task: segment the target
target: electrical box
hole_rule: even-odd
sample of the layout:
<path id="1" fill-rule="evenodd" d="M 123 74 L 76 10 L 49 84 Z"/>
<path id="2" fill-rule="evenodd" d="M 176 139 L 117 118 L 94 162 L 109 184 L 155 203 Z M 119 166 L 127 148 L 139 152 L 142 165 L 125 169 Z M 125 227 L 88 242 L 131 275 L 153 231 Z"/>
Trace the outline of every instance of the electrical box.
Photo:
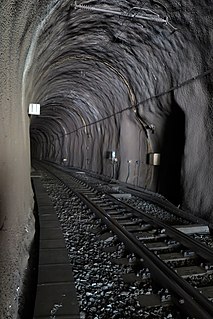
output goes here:
<path id="1" fill-rule="evenodd" d="M 40 115 L 40 104 L 36 104 L 33 103 L 29 104 L 29 108 L 28 113 L 30 115 Z"/>
<path id="2" fill-rule="evenodd" d="M 114 160 L 116 157 L 116 152 L 114 151 L 107 151 L 106 154 L 106 158 L 110 160 Z"/>
<path id="3" fill-rule="evenodd" d="M 160 164 L 160 153 L 150 153 L 148 154 L 147 155 L 147 164 L 155 166 L 159 166 Z"/>

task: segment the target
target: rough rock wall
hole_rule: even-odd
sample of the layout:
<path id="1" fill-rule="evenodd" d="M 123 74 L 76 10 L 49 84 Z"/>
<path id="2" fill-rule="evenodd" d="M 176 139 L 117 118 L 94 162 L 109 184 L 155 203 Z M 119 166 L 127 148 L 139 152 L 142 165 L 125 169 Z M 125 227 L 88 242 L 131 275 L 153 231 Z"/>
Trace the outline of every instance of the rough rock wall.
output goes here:
<path id="1" fill-rule="evenodd" d="M 45 24 L 39 36 L 30 74 L 29 81 L 32 85 L 28 90 L 28 97 L 42 104 L 42 117 L 32 119 L 32 135 L 33 156 L 63 164 L 87 169 L 160 192 L 177 204 L 181 203 L 185 208 L 205 217 L 210 216 L 213 207 L 212 188 L 213 165 L 211 164 L 212 144 L 212 73 L 204 74 L 212 65 L 212 18 L 213 4 L 211 0 L 173 1 L 169 0 L 155 1 L 106 1 L 76 1 L 100 9 L 120 11 L 124 14 L 131 14 L 137 17 L 130 18 L 111 14 L 73 8 L 72 3 L 64 1 Z M 163 18 L 167 17 L 172 25 L 168 24 L 138 19 L 137 14 L 157 14 Z M 157 168 L 146 161 L 148 153 L 161 153 L 161 166 Z M 113 164 L 107 159 L 106 152 L 115 150 L 118 162 Z"/>
<path id="2" fill-rule="evenodd" d="M 30 180 L 29 119 L 27 112 L 27 107 L 23 92 L 23 85 L 22 81 L 26 58 L 31 39 L 31 34 L 36 24 L 35 17 L 35 12 L 39 12 L 34 3 L 29 1 L 1 0 L 0 3 L 0 318 L 4 319 L 17 318 L 18 306 L 18 300 L 21 294 L 22 290 L 23 279 L 28 262 L 30 245 L 34 234 L 33 201 Z"/>

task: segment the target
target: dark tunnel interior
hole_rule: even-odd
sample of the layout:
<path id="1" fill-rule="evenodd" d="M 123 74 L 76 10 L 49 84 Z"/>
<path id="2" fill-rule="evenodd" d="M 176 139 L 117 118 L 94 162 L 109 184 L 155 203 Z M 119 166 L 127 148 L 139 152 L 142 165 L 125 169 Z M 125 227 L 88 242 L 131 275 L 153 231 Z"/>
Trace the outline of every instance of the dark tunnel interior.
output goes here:
<path id="1" fill-rule="evenodd" d="M 42 22 L 41 30 L 37 31 L 31 44 L 30 71 L 26 73 L 26 86 L 25 93 L 28 103 L 41 103 L 41 115 L 31 117 L 31 147 L 32 157 L 57 163 L 61 165 L 77 167 L 112 178 L 161 193 L 174 203 L 182 205 L 195 213 L 202 210 L 205 214 L 209 214 L 208 204 L 203 202 L 200 186 L 206 177 L 204 165 L 207 169 L 209 148 L 204 140 L 207 135 L 200 132 L 208 131 L 205 120 L 211 108 L 209 104 L 211 92 L 206 89 L 208 81 L 205 72 L 208 68 L 209 35 L 208 16 L 211 12 L 209 0 L 201 4 L 196 0 L 189 3 L 164 1 L 165 3 L 154 1 L 143 3 L 139 1 L 89 1 L 58 4 Z M 198 148 L 206 154 L 206 162 L 200 170 L 197 153 Z M 159 155 L 161 163 L 156 165 L 151 159 Z M 200 118 L 196 133 L 193 127 Z M 202 23 L 196 24 L 201 15 Z M 107 157 L 111 153 L 115 158 Z M 120 15 L 115 14 L 119 10 Z"/>
<path id="2" fill-rule="evenodd" d="M 176 205 L 181 205 L 183 197 L 183 191 L 181 181 L 181 170 L 182 162 L 184 154 L 185 138 L 185 117 L 184 113 L 180 108 L 174 101 L 172 111 L 168 117 L 167 121 L 165 124 L 165 134 L 164 132 L 162 151 L 161 164 L 159 180 L 162 181 L 159 187 L 158 191 Z"/>
<path id="3" fill-rule="evenodd" d="M 159 193 L 188 212 L 212 222 L 213 218 L 213 165 L 212 161 L 213 147 L 213 97 L 212 82 L 213 0 L 149 0 L 145 1 L 135 0 L 2 0 L 0 4 L 0 103 L 1 107 L 0 120 L 0 240 L 1 244 L 0 255 L 1 265 L 0 287 L 8 287 L 0 301 L 0 318 L 17 311 L 17 290 L 21 285 L 24 271 L 28 262 L 29 252 L 35 229 L 33 215 L 34 201 L 30 178 L 31 160 L 49 161 L 64 167 L 72 167 L 104 176 L 112 181 L 116 180 Z M 28 114 L 29 104 L 40 104 L 41 110 L 40 115 Z"/>

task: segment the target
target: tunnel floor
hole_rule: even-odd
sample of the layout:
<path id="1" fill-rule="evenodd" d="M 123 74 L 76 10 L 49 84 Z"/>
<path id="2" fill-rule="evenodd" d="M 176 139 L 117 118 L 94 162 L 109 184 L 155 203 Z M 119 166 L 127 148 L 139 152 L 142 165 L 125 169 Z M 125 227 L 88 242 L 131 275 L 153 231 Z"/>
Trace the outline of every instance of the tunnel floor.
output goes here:
<path id="1" fill-rule="evenodd" d="M 91 207 L 84 203 L 81 198 L 76 195 L 75 191 L 68 188 L 72 185 L 73 189 L 79 189 L 80 194 L 92 194 L 93 187 L 98 187 L 99 191 L 95 191 L 92 195 L 97 205 L 105 195 L 96 200 L 94 196 L 100 192 L 113 193 L 115 198 L 142 209 L 151 217 L 152 215 L 172 226 L 182 222 L 184 218 L 188 219 L 177 230 L 199 240 L 203 240 L 209 247 L 213 247 L 208 224 L 202 220 L 196 219 L 192 214 L 189 218 L 187 213 L 179 212 L 179 217 L 175 217 L 164 209 L 147 201 L 141 206 L 141 200 L 137 200 L 129 193 L 119 191 L 120 186 L 116 182 L 99 180 L 95 177 L 90 177 L 84 172 L 76 169 L 72 170 L 67 169 L 57 170 L 56 165 L 50 166 L 44 163 L 33 171 L 32 175 L 39 215 L 40 225 L 40 243 L 37 294 L 36 298 L 34 318 L 55 318 L 106 319 L 145 318 L 150 319 L 157 318 L 161 319 L 165 318 L 176 319 L 183 318 L 183 313 L 171 303 L 168 291 L 151 284 L 149 270 L 140 264 L 139 259 L 118 238 L 95 214 Z M 167 247 L 165 236 L 165 231 L 150 230 L 150 225 L 145 224 L 143 231 L 139 230 L 140 220 L 136 223 L 128 219 L 128 213 L 122 213 L 123 209 L 119 209 L 121 216 L 109 206 L 108 210 L 113 217 L 120 219 L 124 226 L 138 234 L 146 243 L 151 251 L 155 247 L 157 255 L 170 259 L 172 263 L 180 263 L 178 270 L 185 276 L 201 276 L 205 271 L 199 266 L 194 267 L 190 260 L 194 255 L 187 252 L 181 257 L 181 253 L 172 253 L 170 246 L 178 247 L 174 241 L 169 240 Z M 64 182 L 56 179 L 55 171 L 62 175 Z M 211 282 L 207 293 L 203 287 L 203 293 L 211 294 Z M 162 196 L 158 195 L 158 201 L 165 200 Z M 83 190 L 87 181 L 89 186 Z M 52 169 L 51 175 L 48 169 Z M 124 186 L 128 191 L 128 185 Z M 101 207 L 107 207 L 106 203 Z M 171 203 L 171 207 L 176 208 Z M 36 162 L 35 167 L 39 164 Z"/>
<path id="2" fill-rule="evenodd" d="M 62 231 L 53 205 L 41 182 L 40 177 L 34 173 L 32 179 L 36 198 L 40 228 L 39 233 L 39 254 L 38 277 L 37 291 L 35 305 L 34 316 L 33 318 L 37 319 L 46 317 L 51 318 L 55 318 L 55 315 L 65 318 L 75 319 L 79 319 L 79 311 L 71 265 L 70 265 Z"/>

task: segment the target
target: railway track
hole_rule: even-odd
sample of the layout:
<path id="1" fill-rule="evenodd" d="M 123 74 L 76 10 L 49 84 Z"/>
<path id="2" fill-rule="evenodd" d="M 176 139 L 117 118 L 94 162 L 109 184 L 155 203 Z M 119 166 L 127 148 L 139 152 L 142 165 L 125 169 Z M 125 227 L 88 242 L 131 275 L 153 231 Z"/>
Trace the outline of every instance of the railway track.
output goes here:
<path id="1" fill-rule="evenodd" d="M 137 194 L 126 193 L 124 190 L 118 190 L 115 186 L 109 187 L 105 182 L 103 183 L 94 178 L 90 180 L 88 176 L 77 171 L 71 175 L 54 168 L 41 164 L 45 169 L 62 183 L 66 185 L 65 188 L 70 190 L 83 201 L 90 210 L 95 213 L 102 222 L 102 224 L 107 225 L 106 232 L 112 232 L 123 242 L 130 252 L 137 257 L 139 274 L 147 278 L 151 276 L 151 280 L 168 290 L 168 294 L 163 294 L 159 301 L 159 296 L 153 292 L 148 295 L 141 296 L 140 300 L 146 307 L 165 306 L 170 298 L 172 302 L 182 313 L 187 315 L 191 318 L 207 319 L 213 318 L 213 250 L 196 238 L 196 236 L 210 236 L 208 226 L 204 221 L 198 218 L 188 216 L 175 208 L 171 212 L 171 207 L 166 207 L 167 211 L 167 216 L 170 212 L 170 218 L 166 217 L 166 222 L 154 214 L 150 214 L 141 209 L 136 208 L 138 203 L 134 198 Z M 161 208 L 166 205 L 160 196 Z M 174 220 L 180 223 L 174 225 Z"/>

